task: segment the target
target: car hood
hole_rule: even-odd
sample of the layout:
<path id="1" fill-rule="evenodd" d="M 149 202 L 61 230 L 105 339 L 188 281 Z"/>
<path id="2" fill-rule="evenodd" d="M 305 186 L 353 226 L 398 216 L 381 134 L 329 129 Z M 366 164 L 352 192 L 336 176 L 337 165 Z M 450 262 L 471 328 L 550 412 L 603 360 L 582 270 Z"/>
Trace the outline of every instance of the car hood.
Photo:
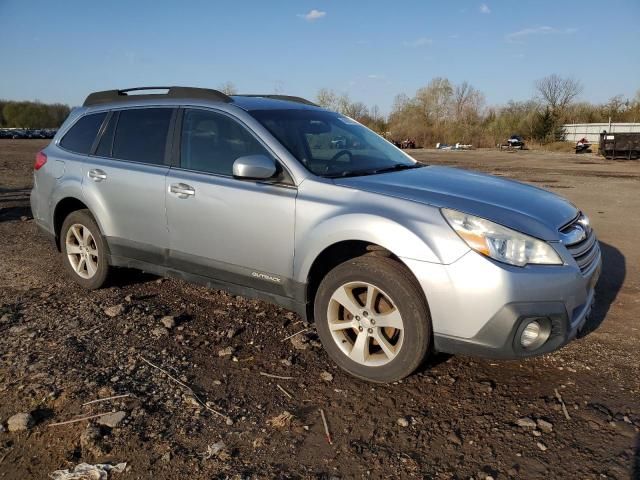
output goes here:
<path id="1" fill-rule="evenodd" d="M 446 207 L 482 217 L 529 235 L 554 242 L 560 239 L 558 230 L 578 215 L 578 209 L 567 200 L 551 192 L 515 181 L 498 177 L 455 168 L 435 166 L 427 166 L 422 168 L 372 175 L 335 179 L 336 185 L 413 201 L 437 207 Z"/>

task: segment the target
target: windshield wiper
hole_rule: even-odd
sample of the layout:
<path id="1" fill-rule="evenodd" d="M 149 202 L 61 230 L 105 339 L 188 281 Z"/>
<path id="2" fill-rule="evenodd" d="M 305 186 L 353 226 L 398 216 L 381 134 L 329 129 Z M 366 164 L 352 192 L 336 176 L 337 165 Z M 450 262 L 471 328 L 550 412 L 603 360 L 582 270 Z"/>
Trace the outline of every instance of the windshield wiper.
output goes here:
<path id="1" fill-rule="evenodd" d="M 403 170 L 423 167 L 425 164 L 416 163 L 414 164 L 396 164 L 386 167 L 374 169 L 348 170 L 332 174 L 325 175 L 326 178 L 342 178 L 356 176 L 362 176 Z"/>
<path id="2" fill-rule="evenodd" d="M 418 163 L 414 163 L 416 164 L 396 164 L 391 166 L 378 169 L 375 170 L 371 173 L 380 173 L 410 169 L 423 167 L 425 165 Z"/>

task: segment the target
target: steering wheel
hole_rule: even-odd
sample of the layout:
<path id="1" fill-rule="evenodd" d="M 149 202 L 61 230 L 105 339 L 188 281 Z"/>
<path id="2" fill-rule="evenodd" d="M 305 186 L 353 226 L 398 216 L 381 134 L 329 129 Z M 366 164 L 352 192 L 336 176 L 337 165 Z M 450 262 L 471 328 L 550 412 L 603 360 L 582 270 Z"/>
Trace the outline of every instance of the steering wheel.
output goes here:
<path id="1" fill-rule="evenodd" d="M 331 162 L 335 162 L 340 156 L 345 155 L 345 154 L 349 156 L 349 160 L 351 160 L 353 156 L 353 154 L 348 150 L 344 149 L 339 151 L 329 160 L 330 164 Z"/>
<path id="2" fill-rule="evenodd" d="M 330 159 L 329 159 L 326 165 L 325 172 L 327 173 L 331 171 L 337 162 L 337 159 L 344 155 L 348 155 L 349 157 L 349 162 L 351 162 L 353 155 L 351 151 L 344 149 L 339 151 Z"/>

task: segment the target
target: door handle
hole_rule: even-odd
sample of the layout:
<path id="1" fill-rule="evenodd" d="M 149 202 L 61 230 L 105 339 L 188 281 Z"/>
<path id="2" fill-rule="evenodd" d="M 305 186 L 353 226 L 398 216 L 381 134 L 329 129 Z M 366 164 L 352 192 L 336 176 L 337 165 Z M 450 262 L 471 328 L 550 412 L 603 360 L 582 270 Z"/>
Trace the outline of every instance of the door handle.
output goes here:
<path id="1" fill-rule="evenodd" d="M 190 196 L 195 196 L 195 189 L 191 186 L 187 184 L 181 183 L 171 184 L 169 188 L 170 192 L 177 195 L 180 198 L 186 198 Z"/>
<path id="2" fill-rule="evenodd" d="M 100 169 L 90 169 L 88 173 L 88 177 L 96 182 L 99 182 L 107 179 L 107 173 Z"/>

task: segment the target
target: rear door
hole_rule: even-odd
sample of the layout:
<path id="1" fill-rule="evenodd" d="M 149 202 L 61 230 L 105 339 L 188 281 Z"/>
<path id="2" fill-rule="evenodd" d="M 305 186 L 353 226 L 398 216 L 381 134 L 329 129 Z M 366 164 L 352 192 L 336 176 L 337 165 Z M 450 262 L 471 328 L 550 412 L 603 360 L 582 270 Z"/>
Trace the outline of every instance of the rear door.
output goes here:
<path id="1" fill-rule="evenodd" d="M 112 111 L 94 148 L 94 154 L 89 156 L 84 168 L 83 191 L 97 216 L 104 234 L 107 238 L 112 255 L 159 264 L 165 263 L 169 242 L 165 210 L 165 177 L 169 171 L 170 132 L 174 121 L 175 109 L 168 107 L 145 107 Z"/>
<path id="2" fill-rule="evenodd" d="M 281 166 L 278 178 L 265 182 L 242 180 L 232 177 L 233 162 L 241 156 L 259 154 L 275 157 L 246 127 L 234 118 L 222 112 L 207 109 L 187 108 L 178 123 L 181 134 L 176 140 L 177 165 L 173 167 L 167 177 L 167 214 L 170 237 L 170 263 L 181 270 L 283 296 L 291 296 L 292 283 L 295 203 L 297 191 Z"/>

